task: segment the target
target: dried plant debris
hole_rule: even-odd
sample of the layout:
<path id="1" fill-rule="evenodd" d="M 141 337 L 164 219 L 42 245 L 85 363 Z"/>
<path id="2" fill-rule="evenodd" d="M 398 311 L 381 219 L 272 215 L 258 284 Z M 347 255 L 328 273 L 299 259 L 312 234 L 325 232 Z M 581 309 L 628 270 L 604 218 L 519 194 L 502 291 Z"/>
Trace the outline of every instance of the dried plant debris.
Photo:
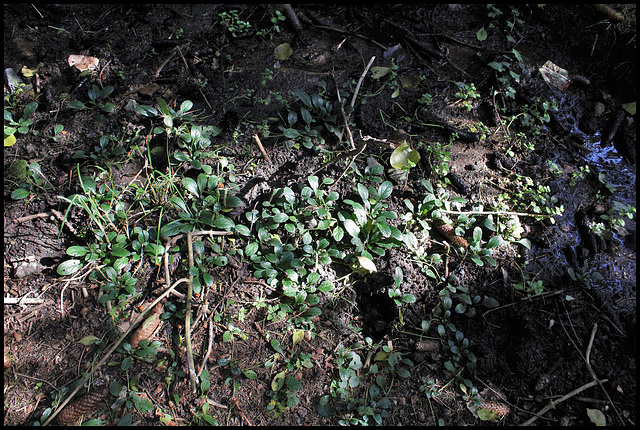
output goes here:
<path id="1" fill-rule="evenodd" d="M 446 224 L 440 221 L 435 223 L 434 226 L 436 231 L 443 236 L 452 244 L 457 247 L 469 248 L 468 242 L 463 238 L 455 234 L 454 227 L 448 224 Z"/>
<path id="2" fill-rule="evenodd" d="M 142 323 L 141 327 L 136 330 L 131 337 L 130 343 L 133 348 L 137 348 L 140 342 L 145 339 L 149 339 L 153 334 L 158 327 L 161 321 L 160 317 L 164 311 L 163 304 L 159 302 L 154 308 L 151 315 Z"/>
<path id="3" fill-rule="evenodd" d="M 61 413 L 59 414 L 57 419 L 59 424 L 64 425 L 75 424 L 80 417 L 94 410 L 106 396 L 108 392 L 108 387 L 106 384 L 96 388 L 91 392 L 84 395 L 79 398 L 65 407 Z"/>
<path id="4" fill-rule="evenodd" d="M 481 407 L 478 408 L 478 414 L 481 420 L 486 421 L 493 421 L 497 419 L 501 419 L 508 415 L 510 411 L 510 407 L 506 403 L 498 401 L 483 401 Z"/>

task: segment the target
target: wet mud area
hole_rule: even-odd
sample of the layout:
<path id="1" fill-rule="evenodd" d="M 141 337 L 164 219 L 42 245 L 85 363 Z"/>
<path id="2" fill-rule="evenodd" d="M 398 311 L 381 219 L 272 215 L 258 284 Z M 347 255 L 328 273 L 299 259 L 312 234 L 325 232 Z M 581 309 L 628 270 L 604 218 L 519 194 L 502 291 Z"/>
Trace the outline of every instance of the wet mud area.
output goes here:
<path id="1" fill-rule="evenodd" d="M 81 416 L 100 425 L 327 425 L 350 424 L 420 425 L 592 425 L 633 425 L 636 419 L 636 61 L 635 4 L 596 8 L 584 5 L 372 5 L 59 5 L 4 5 L 4 69 L 12 68 L 26 85 L 17 89 L 5 70 L 4 281 L 5 425 L 42 424 L 78 384 L 80 401 L 58 415 L 58 422 L 73 423 Z M 184 281 L 104 363 L 98 363 L 143 308 L 166 291 L 169 282 Z M 229 232 L 196 242 L 196 258 L 206 276 L 190 265 L 187 231 L 212 230 Z M 203 280 L 193 297 L 189 345 L 185 342 L 188 276 Z M 69 55 L 100 59 L 96 68 L 69 65 Z M 82 263 L 65 275 L 60 268 L 75 258 Z M 192 391 L 191 352 L 199 381 Z M 165 272 L 164 245 L 174 237 L 171 246 Z"/>

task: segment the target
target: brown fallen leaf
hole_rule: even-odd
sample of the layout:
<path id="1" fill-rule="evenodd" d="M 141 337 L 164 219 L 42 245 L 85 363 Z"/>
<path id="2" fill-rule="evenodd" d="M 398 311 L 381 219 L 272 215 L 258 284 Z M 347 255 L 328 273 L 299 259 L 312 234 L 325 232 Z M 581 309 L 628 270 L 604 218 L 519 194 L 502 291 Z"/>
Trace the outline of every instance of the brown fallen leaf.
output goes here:
<path id="1" fill-rule="evenodd" d="M 99 58 L 82 55 L 75 55 L 73 54 L 68 57 L 68 62 L 69 66 L 75 66 L 80 72 L 87 70 L 93 70 L 97 69 L 99 62 Z"/>

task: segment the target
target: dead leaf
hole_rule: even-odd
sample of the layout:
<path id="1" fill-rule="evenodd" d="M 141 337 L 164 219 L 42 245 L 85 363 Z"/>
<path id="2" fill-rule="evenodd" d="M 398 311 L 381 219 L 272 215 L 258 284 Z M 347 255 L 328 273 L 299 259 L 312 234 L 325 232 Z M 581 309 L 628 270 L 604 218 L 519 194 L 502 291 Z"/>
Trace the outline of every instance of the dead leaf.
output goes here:
<path id="1" fill-rule="evenodd" d="M 75 66 L 80 72 L 87 70 L 93 70 L 97 69 L 99 62 L 99 58 L 82 55 L 73 55 L 73 54 L 68 57 L 68 62 L 69 66 Z"/>

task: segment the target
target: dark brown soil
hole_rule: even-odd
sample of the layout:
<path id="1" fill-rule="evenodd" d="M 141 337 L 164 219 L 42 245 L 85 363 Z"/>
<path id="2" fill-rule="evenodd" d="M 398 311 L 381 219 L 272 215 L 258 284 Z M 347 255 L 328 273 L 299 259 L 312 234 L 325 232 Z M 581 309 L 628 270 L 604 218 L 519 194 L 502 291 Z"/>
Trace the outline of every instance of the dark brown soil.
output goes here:
<path id="1" fill-rule="evenodd" d="M 322 278 L 336 283 L 336 291 L 325 294 L 304 340 L 294 347 L 288 321 L 271 321 L 253 304 L 260 297 L 277 304 L 282 294 L 252 280 L 253 267 L 237 260 L 212 272 L 217 286 L 196 298 L 192 342 L 197 368 L 211 344 L 207 365 L 210 385 L 204 396 L 189 390 L 184 342 L 184 318 L 171 317 L 156 335 L 164 363 L 135 360 L 125 372 L 119 364 L 124 355 L 117 353 L 93 376 L 98 383 L 118 384 L 153 405 L 145 412 L 131 404 L 110 408 L 117 400 L 111 393 L 84 417 L 115 425 L 128 414 L 135 425 L 202 425 L 203 402 L 210 399 L 209 417 L 224 425 L 327 425 L 366 417 L 337 398 L 330 400 L 331 415 L 316 407 L 339 373 L 335 359 L 340 347 L 354 348 L 366 360 L 365 337 L 403 354 L 410 377 L 389 376 L 385 394 L 390 406 L 378 409 L 385 425 L 478 425 L 492 422 L 480 420 L 462 391 L 463 379 L 471 381 L 485 401 L 509 406 L 499 424 L 522 424 L 555 400 L 558 404 L 534 421 L 539 425 L 590 425 L 594 411 L 601 411 L 608 425 L 633 425 L 636 421 L 636 276 L 635 219 L 625 219 L 627 234 L 601 239 L 584 226 L 618 201 L 636 208 L 635 116 L 622 111 L 621 104 L 636 101 L 636 60 L 635 5 L 614 5 L 625 21 L 617 23 L 588 5 L 501 6 L 502 16 L 491 18 L 485 5 L 293 6 L 303 28 L 297 32 L 289 18 L 279 24 L 282 31 L 263 34 L 279 6 L 244 5 L 4 5 L 4 68 L 38 68 L 37 92 L 19 103 L 39 101 L 34 124 L 40 135 L 19 135 L 17 143 L 4 149 L 4 172 L 20 159 L 38 163 L 47 182 L 27 199 L 11 199 L 17 183 L 4 174 L 4 297 L 26 300 L 4 305 L 5 425 L 43 423 L 43 413 L 57 404 L 106 351 L 113 328 L 106 308 L 98 302 L 99 284 L 56 274 L 69 246 L 86 244 L 80 232 L 89 221 L 83 211 L 71 210 L 65 227 L 53 211 L 64 215 L 69 206 L 63 198 L 79 192 L 75 153 L 95 154 L 101 136 L 151 136 L 151 121 L 126 111 L 129 100 L 152 106 L 158 96 L 177 109 L 184 100 L 191 100 L 202 124 L 221 127 L 212 144 L 235 165 L 237 192 L 244 205 L 228 215 L 238 224 L 246 224 L 245 212 L 268 200 L 273 189 L 300 184 L 328 158 L 306 149 L 288 147 L 282 138 L 265 136 L 260 126 L 267 123 L 274 135 L 288 114 L 279 94 L 297 107 L 293 89 L 316 94 L 324 84 L 326 97 L 336 101 L 336 85 L 353 91 L 369 60 L 375 55 L 374 66 L 391 66 L 388 48 L 400 44 L 404 53 L 397 54 L 399 92 L 368 74 L 360 88 L 351 126 L 354 135 L 396 140 L 395 129 L 403 129 L 422 155 L 406 181 L 395 182 L 387 211 L 406 212 L 405 199 L 418 205 L 425 192 L 420 180 L 437 177 L 429 161 L 429 145 L 449 143 L 452 130 L 460 132 L 449 147 L 454 178 L 446 191 L 474 202 L 486 202 L 504 191 L 501 180 L 517 173 L 548 187 L 565 209 L 552 223 L 519 217 L 531 250 L 513 243 L 498 248 L 495 267 L 477 264 L 454 248 L 434 269 L 442 280 L 450 275 L 473 296 L 497 300 L 498 308 L 478 307 L 475 318 L 453 313 L 451 319 L 477 359 L 477 368 L 446 369 L 444 362 L 457 358 L 438 334 L 436 322 L 423 334 L 422 321 L 434 321 L 443 285 L 428 277 L 404 248 L 394 248 L 375 261 L 378 272 L 344 283 L 349 268 L 335 263 L 320 269 Z M 537 135 L 522 127 L 531 145 L 504 159 L 506 125 L 495 122 L 497 75 L 487 64 L 501 61 L 514 47 L 513 38 L 526 66 L 514 101 L 502 99 L 510 116 L 537 97 L 558 102 L 558 110 Z M 288 356 L 309 355 L 311 366 L 297 366 L 299 404 L 280 410 L 269 393 L 275 376 L 286 368 L 282 357 L 276 358 L 270 339 L 278 339 Z M 127 153 L 82 162 L 91 174 L 109 168 L 115 184 L 144 183 L 143 158 Z M 100 118 L 98 110 L 70 110 L 68 100 L 86 101 L 90 85 L 113 86 L 114 111 Z M 537 71 L 548 59 L 577 76 L 564 93 L 551 91 Z M 146 299 L 154 299 L 162 286 L 161 267 L 145 260 L 135 275 Z M 66 61 L 70 53 L 100 58 L 99 71 L 85 81 Z M 402 293 L 415 295 L 415 303 L 403 305 L 401 314 L 387 294 L 398 266 L 403 272 Z M 361 172 L 372 158 L 387 167 L 391 149 L 369 144 L 354 163 Z M 253 29 L 237 38 L 221 22 L 220 13 L 235 10 Z M 369 402 L 369 388 L 375 379 L 365 364 L 351 399 Z M 474 83 L 480 95 L 469 111 L 462 105 L 455 82 Z M 542 294 L 526 296 L 513 288 L 524 276 L 544 283 Z M 342 199 L 354 197 L 355 175 L 346 175 L 335 187 Z M 295 53 L 287 60 L 274 60 L 274 47 L 289 41 Z M 338 161 L 317 174 L 337 179 L 348 165 Z M 567 268 L 582 273 L 599 272 L 602 279 L 581 282 L 570 277 Z M 426 251 L 445 255 L 444 238 L 435 234 Z M 334 137 L 324 144 L 337 156 L 349 150 Z M 612 140 L 604 141 L 621 111 L 625 118 Z M 243 334 L 226 343 L 222 338 L 231 323 Z M 591 171 L 574 186 L 568 185 L 584 165 Z M 432 379 L 438 394 L 429 399 L 422 387 Z M 270 159 L 261 155 L 252 135 L 259 134 Z M 105 341 L 88 347 L 78 342 L 90 335 Z M 56 124 L 64 124 L 64 138 L 53 140 Z M 427 109 L 418 101 L 425 92 L 433 97 Z M 564 397 L 596 379 L 600 382 L 572 396 Z M 145 227 L 157 225 L 158 215 L 144 218 Z M 155 169 L 166 169 L 166 158 L 153 160 Z M 475 33 L 484 26 L 488 39 L 479 41 Z M 555 163 L 563 172 L 552 176 L 548 163 Z M 175 270 L 174 280 L 185 275 L 185 264 Z M 163 145 L 162 138 L 146 141 L 151 147 Z M 485 135 L 475 128 L 481 122 L 489 127 Z M 417 75 L 425 78 L 415 86 L 410 80 Z M 612 196 L 604 184 L 617 186 Z M 180 310 L 185 302 L 171 299 Z"/>

